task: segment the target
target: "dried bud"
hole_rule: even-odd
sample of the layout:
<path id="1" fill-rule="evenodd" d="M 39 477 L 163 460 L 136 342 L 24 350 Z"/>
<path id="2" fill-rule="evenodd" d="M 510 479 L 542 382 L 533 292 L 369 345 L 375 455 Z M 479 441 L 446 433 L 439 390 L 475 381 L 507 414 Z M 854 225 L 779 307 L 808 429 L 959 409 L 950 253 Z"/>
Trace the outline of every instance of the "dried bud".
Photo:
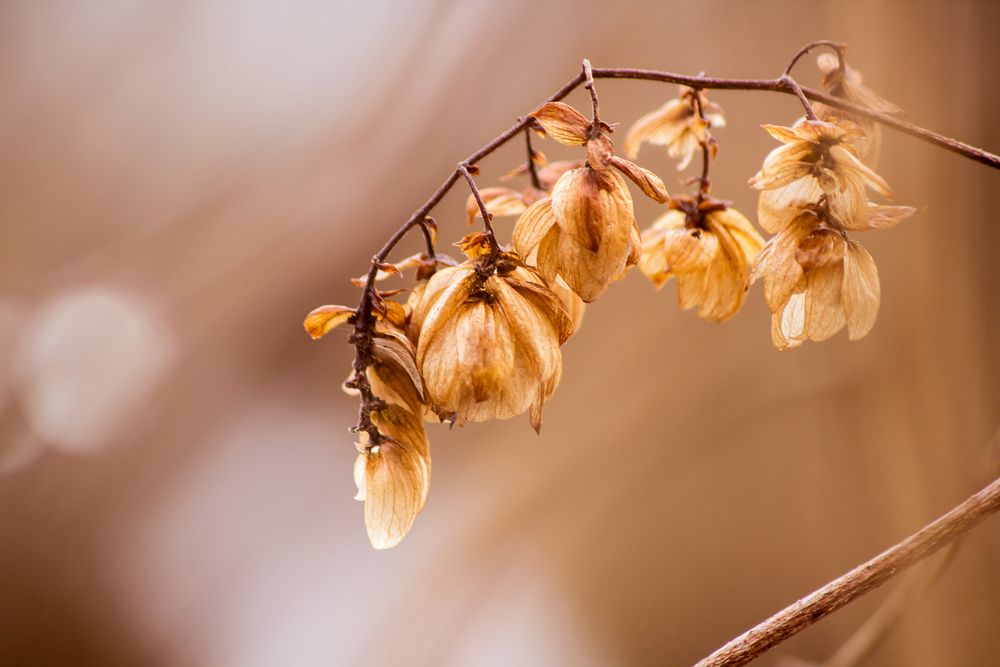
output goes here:
<path id="1" fill-rule="evenodd" d="M 824 199 L 827 209 L 850 230 L 867 221 L 867 201 L 866 186 L 887 197 L 892 198 L 892 192 L 886 181 L 858 159 L 854 142 L 865 135 L 855 124 L 844 121 L 837 124 L 802 119 L 792 127 L 765 125 L 764 129 L 784 144 L 767 155 L 761 170 L 750 181 L 751 186 L 762 191 L 758 207 L 758 217 L 761 227 L 772 233 L 780 232 L 801 210 Z"/>
<path id="2" fill-rule="evenodd" d="M 523 256 L 534 254 L 537 268 L 549 282 L 553 282 L 558 274 L 569 287 L 586 302 L 593 302 L 624 272 L 638 248 L 638 229 L 634 218 L 631 195 L 621 176 L 610 170 L 601 174 L 587 166 L 565 173 L 556 184 L 552 198 L 535 202 L 519 219 L 514 231 L 513 240 L 515 249 Z"/>
<path id="3" fill-rule="evenodd" d="M 377 549 L 386 549 L 396 546 L 410 530 L 416 516 L 424 508 L 429 488 L 431 463 L 428 443 L 421 420 L 404 409 L 389 404 L 371 413 L 372 421 L 383 437 L 377 445 L 370 442 L 367 433 L 361 432 L 360 453 L 355 466 L 355 481 L 358 487 L 357 499 L 365 502 L 365 522 L 371 545 Z"/>
<path id="4" fill-rule="evenodd" d="M 847 239 L 844 233 L 829 228 L 812 212 L 803 212 L 782 231 L 768 241 L 759 255 L 751 280 L 763 277 L 766 301 L 772 313 L 772 339 L 778 349 L 796 347 L 806 340 L 821 341 L 831 337 L 846 325 L 850 341 L 860 339 L 870 331 L 876 319 L 880 300 L 879 280 L 876 266 L 869 253 L 857 242 Z"/>
<path id="5" fill-rule="evenodd" d="M 638 259 L 641 245 L 630 193 L 620 172 L 632 180 L 648 196 L 663 203 L 669 198 L 662 181 L 653 173 L 615 155 L 614 146 L 607 134 L 605 124 L 591 124 L 569 105 L 552 103 L 543 107 L 534 115 L 550 134 L 557 130 L 564 135 L 572 135 L 572 144 L 586 143 L 587 159 L 583 166 L 563 172 L 554 185 L 551 198 L 539 200 L 527 208 L 516 223 L 513 237 L 514 247 L 521 256 L 532 259 L 548 283 L 555 283 L 558 275 L 584 302 L 593 302 Z"/>
<path id="6" fill-rule="evenodd" d="M 708 127 L 725 127 L 725 120 L 721 107 L 708 101 L 704 92 L 681 86 L 678 98 L 670 100 L 658 109 L 640 118 L 631 128 L 625 138 L 625 154 L 633 160 L 637 157 L 642 143 L 647 142 L 657 145 L 666 146 L 670 157 L 679 161 L 677 167 L 681 171 L 689 165 L 694 155 L 701 149 L 701 145 L 709 142 Z M 700 96 L 700 102 L 705 116 L 704 120 L 698 115 L 696 96 Z"/>
<path id="7" fill-rule="evenodd" d="M 562 302 L 537 272 L 525 266 L 516 255 L 505 252 L 497 262 L 498 271 L 484 275 L 482 259 L 473 259 L 455 268 L 444 269 L 431 278 L 414 312 L 413 325 L 419 333 L 416 358 L 430 402 L 444 411 L 454 413 L 459 423 L 508 418 L 532 409 L 532 426 L 540 429 L 542 404 L 554 391 L 561 368 L 560 345 L 573 333 L 573 322 Z"/>
<path id="8" fill-rule="evenodd" d="M 763 244 L 763 240 L 747 219 L 738 212 L 710 199 L 702 204 L 710 204 L 708 212 L 701 211 L 696 203 L 688 197 L 676 197 L 672 202 L 673 208 L 658 219 L 642 236 L 643 249 L 638 268 L 659 288 L 672 277 L 677 277 L 678 302 L 684 310 L 697 306 L 701 318 L 722 323 L 731 318 L 739 311 L 745 299 L 751 266 Z"/>

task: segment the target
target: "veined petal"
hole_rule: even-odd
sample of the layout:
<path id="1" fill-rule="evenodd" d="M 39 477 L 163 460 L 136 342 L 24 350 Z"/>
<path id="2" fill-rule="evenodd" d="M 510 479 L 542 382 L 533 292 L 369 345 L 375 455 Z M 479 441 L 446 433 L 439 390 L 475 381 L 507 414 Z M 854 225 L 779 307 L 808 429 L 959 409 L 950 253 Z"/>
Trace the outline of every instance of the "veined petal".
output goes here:
<path id="1" fill-rule="evenodd" d="M 686 128 L 687 120 L 694 114 L 690 104 L 684 100 L 678 98 L 670 100 L 658 109 L 643 116 L 634 123 L 625 137 L 624 144 L 625 155 L 632 159 L 636 158 L 643 142 L 647 142 L 659 145 L 667 145 L 673 142 L 676 138 Z"/>
<path id="2" fill-rule="evenodd" d="M 552 209 L 550 197 L 535 202 L 522 213 L 515 225 L 513 233 L 513 244 L 516 252 L 522 257 L 527 258 L 535 249 L 551 228 L 556 222 Z"/>
<path id="3" fill-rule="evenodd" d="M 755 270 L 755 274 L 762 274 L 764 279 L 765 298 L 771 311 L 778 312 L 782 310 L 792 294 L 797 288 L 803 276 L 802 266 L 796 261 L 796 254 L 799 242 L 813 230 L 818 222 L 812 215 L 802 215 L 795 219 L 790 225 L 768 241 L 757 260 L 759 269 Z"/>
<path id="4" fill-rule="evenodd" d="M 560 143 L 567 145 L 584 145 L 588 138 L 589 121 L 579 112 L 569 105 L 561 102 L 549 102 L 530 114 L 539 122 L 550 136 Z"/>
<path id="5" fill-rule="evenodd" d="M 803 208 L 818 201 L 823 192 L 815 178 L 807 176 L 779 188 L 761 192 L 758 202 L 758 222 L 765 231 L 775 234 L 783 230 L 794 219 L 802 213 Z"/>
<path id="6" fill-rule="evenodd" d="M 613 155 L 609 158 L 611 165 L 618 169 L 636 184 L 646 196 L 658 202 L 663 203 L 667 201 L 669 197 L 664 184 L 660 178 L 651 172 L 625 159 Z"/>
<path id="7" fill-rule="evenodd" d="M 494 217 L 502 217 L 518 215 L 526 209 L 523 193 L 504 187 L 492 187 L 480 190 L 480 194 L 487 209 Z M 472 225 L 476 217 L 481 217 L 481 212 L 478 203 L 473 195 L 469 195 L 466 202 L 467 224 Z"/>
<path id="8" fill-rule="evenodd" d="M 857 340 L 864 337 L 872 328 L 876 320 L 880 303 L 880 284 L 876 265 L 870 254 L 859 243 L 849 240 L 844 261 L 843 288 L 843 303 L 850 340 Z"/>
<path id="9" fill-rule="evenodd" d="M 844 267 L 841 261 L 805 272 L 807 284 L 805 295 L 806 336 L 813 341 L 823 341 L 837 333 L 845 324 L 844 308 L 841 297 L 843 283 Z"/>
<path id="10" fill-rule="evenodd" d="M 410 529 L 416 516 L 425 505 L 430 478 L 430 463 L 429 450 L 421 421 L 401 408 L 390 406 L 372 413 L 372 418 L 380 432 L 390 438 L 361 455 L 365 457 L 365 521 L 371 543 L 377 549 L 386 549 L 397 545 Z"/>
<path id="11" fill-rule="evenodd" d="M 844 169 L 857 173 L 866 185 L 887 198 L 892 199 L 894 195 L 892 190 L 886 181 L 858 158 L 850 151 L 839 145 L 830 146 L 830 154 Z"/>
<path id="12" fill-rule="evenodd" d="M 304 321 L 304 328 L 313 339 L 319 339 L 354 316 L 356 310 L 345 306 L 333 305 L 326 305 L 315 309 L 308 314 Z"/>

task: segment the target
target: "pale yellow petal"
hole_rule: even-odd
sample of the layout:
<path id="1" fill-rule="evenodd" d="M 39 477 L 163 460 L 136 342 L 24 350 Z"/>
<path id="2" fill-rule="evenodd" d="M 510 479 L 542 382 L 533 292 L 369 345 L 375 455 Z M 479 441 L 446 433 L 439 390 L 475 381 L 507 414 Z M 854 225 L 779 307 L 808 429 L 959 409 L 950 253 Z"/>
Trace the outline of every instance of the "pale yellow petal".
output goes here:
<path id="1" fill-rule="evenodd" d="M 522 213 L 515 225 L 513 233 L 513 244 L 516 252 L 522 257 L 526 258 L 536 249 L 542 239 L 557 222 L 552 212 L 551 199 L 547 198 L 535 202 Z"/>
<path id="2" fill-rule="evenodd" d="M 854 241 L 848 241 L 848 246 L 844 261 L 843 290 L 843 303 L 850 340 L 857 340 L 864 337 L 873 327 L 877 317 L 880 303 L 880 284 L 876 265 L 872 257 L 863 246 Z"/>

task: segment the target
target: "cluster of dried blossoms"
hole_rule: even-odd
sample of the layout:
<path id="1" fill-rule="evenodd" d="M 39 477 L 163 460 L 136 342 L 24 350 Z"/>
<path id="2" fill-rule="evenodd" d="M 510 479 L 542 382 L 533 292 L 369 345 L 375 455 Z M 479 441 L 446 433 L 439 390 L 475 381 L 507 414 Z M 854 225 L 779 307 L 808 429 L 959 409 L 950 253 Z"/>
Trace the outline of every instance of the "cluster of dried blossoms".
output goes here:
<path id="1" fill-rule="evenodd" d="M 591 120 L 564 102 L 550 102 L 535 111 L 526 132 L 529 160 L 505 178 L 530 174 L 532 182 L 522 190 L 500 187 L 477 189 L 468 166 L 459 167 L 473 189 L 467 204 L 468 223 L 484 216 L 485 231 L 469 234 L 456 244 L 467 258 L 460 263 L 432 250 L 395 264 L 376 261 L 367 279 L 356 279 L 366 292 L 358 309 L 328 305 L 309 313 L 304 326 L 317 339 L 340 324 L 351 324 L 358 358 L 344 389 L 362 398 L 355 476 L 371 543 L 377 548 L 393 547 L 404 537 L 427 499 L 431 465 L 425 421 L 459 422 L 505 419 L 527 412 L 536 432 L 541 428 L 543 405 L 557 388 L 562 372 L 561 346 L 580 328 L 585 304 L 596 300 L 634 265 L 658 287 L 676 277 L 679 306 L 721 323 L 738 314 L 750 284 L 763 278 L 766 302 L 772 313 L 772 340 L 779 349 L 828 338 L 846 325 L 850 339 L 862 338 L 872 327 L 879 306 L 879 282 L 873 259 L 847 232 L 886 228 L 909 216 L 914 209 L 870 203 L 868 189 L 890 198 L 889 185 L 871 169 L 881 142 L 876 124 L 819 105 L 791 127 L 765 126 L 766 131 L 784 144 L 771 152 L 749 184 L 760 191 L 758 224 L 774 236 L 766 242 L 744 215 L 710 194 L 709 166 L 719 147 L 709 130 L 725 126 L 722 109 L 707 99 L 704 91 L 682 87 L 679 96 L 637 122 L 625 138 L 626 154 L 633 160 L 644 142 L 661 145 L 683 170 L 701 152 L 702 174 L 690 180 L 694 194 L 669 196 L 657 175 L 614 153 L 610 125 L 600 120 L 596 92 L 588 80 L 595 109 Z M 846 66 L 839 55 L 819 59 L 826 91 L 884 112 L 899 111 L 862 85 L 860 75 Z M 551 163 L 531 147 L 530 131 L 586 151 L 581 160 Z M 642 233 L 638 226 L 627 181 L 667 209 Z M 412 268 L 417 278 L 405 301 L 392 300 L 401 290 L 379 291 L 377 283 Z M 516 215 L 511 248 L 502 248 L 494 237 L 492 218 Z"/>

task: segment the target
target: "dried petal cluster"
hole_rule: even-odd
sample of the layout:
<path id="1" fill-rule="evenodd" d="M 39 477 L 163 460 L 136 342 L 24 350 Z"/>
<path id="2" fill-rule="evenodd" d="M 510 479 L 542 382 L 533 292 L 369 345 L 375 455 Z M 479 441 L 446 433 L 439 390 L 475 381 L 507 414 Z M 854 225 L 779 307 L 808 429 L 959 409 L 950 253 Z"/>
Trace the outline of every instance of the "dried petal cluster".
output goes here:
<path id="1" fill-rule="evenodd" d="M 561 174 L 549 196 L 530 205 L 517 221 L 513 236 L 514 248 L 520 256 L 534 262 L 542 276 L 550 283 L 555 283 L 557 276 L 586 303 L 594 301 L 631 266 L 638 261 L 641 242 L 630 193 L 621 174 L 627 176 L 648 196 L 663 203 L 668 196 L 662 181 L 651 172 L 615 155 L 613 145 L 603 126 L 589 122 L 575 109 L 563 103 L 548 103 L 532 114 L 549 135 L 564 144 L 587 146 L 586 164 Z"/>
<path id="2" fill-rule="evenodd" d="M 679 96 L 638 120 L 625 138 L 625 153 L 634 159 L 644 142 L 661 145 L 683 170 L 700 151 L 702 174 L 684 183 L 696 187 L 694 194 L 670 197 L 657 175 L 615 154 L 611 125 L 601 121 L 593 70 L 585 60 L 584 75 L 593 105 L 592 121 L 567 104 L 551 101 L 533 112 L 526 128 L 527 161 L 502 179 L 531 174 L 528 186 L 477 188 L 474 165 L 462 162 L 450 183 L 464 175 L 472 191 L 465 205 L 468 224 L 485 214 L 484 229 L 456 242 L 467 258 L 460 263 L 435 252 L 436 227 L 430 217 L 422 219 L 428 250 L 393 264 L 381 261 L 419 217 L 414 217 L 380 251 L 366 275 L 351 280 L 364 290 L 361 309 L 326 305 L 308 314 L 303 325 L 313 338 L 321 338 L 340 325 L 352 325 L 356 359 L 344 391 L 361 398 L 355 476 L 370 541 L 378 549 L 393 547 L 403 539 L 427 501 L 431 467 L 426 421 L 479 422 L 525 414 L 538 432 L 545 403 L 557 389 L 562 373 L 562 346 L 580 327 L 586 303 L 595 301 L 634 264 L 658 288 L 675 278 L 679 305 L 712 322 L 726 322 L 740 311 L 750 284 L 761 280 L 771 319 L 772 341 L 780 350 L 827 339 L 846 327 L 851 341 L 867 335 L 876 320 L 880 299 L 879 277 L 873 258 L 849 233 L 889 228 L 914 213 L 914 208 L 871 203 L 868 191 L 892 198 L 890 186 L 872 168 L 881 140 L 877 124 L 822 105 L 790 127 L 763 126 L 781 145 L 770 152 L 749 185 L 760 191 L 757 222 L 773 236 L 766 243 L 748 219 L 727 202 L 711 197 L 710 168 L 719 147 L 710 130 L 726 125 L 722 110 L 700 91 L 681 86 Z M 839 54 L 820 58 L 824 89 L 837 97 L 889 114 L 900 110 L 865 87 Z M 531 145 L 531 131 L 586 151 L 585 160 L 550 162 Z M 666 210 L 640 235 L 626 178 Z M 405 300 L 392 299 L 404 290 L 381 290 L 378 285 L 413 269 L 417 277 Z M 518 215 L 509 249 L 496 240 L 491 218 Z"/>
<path id="3" fill-rule="evenodd" d="M 700 318 L 717 322 L 727 321 L 737 314 L 745 300 L 751 265 L 763 245 L 763 240 L 745 216 L 720 201 L 709 199 L 698 201 L 691 197 L 675 196 L 670 201 L 671 210 L 663 214 L 642 235 L 642 254 L 639 265 L 640 270 L 658 288 L 671 278 L 676 276 L 679 305 L 685 309 L 698 307 Z"/>
<path id="4" fill-rule="evenodd" d="M 471 258 L 459 266 L 441 270 L 430 279 L 414 309 L 412 329 L 417 340 L 416 361 L 431 402 L 441 410 L 453 414 L 458 423 L 510 418 L 529 410 L 531 422 L 536 431 L 540 429 L 544 402 L 555 391 L 561 375 L 562 365 L 560 347 L 574 332 L 573 318 L 560 299 L 538 272 L 526 265 L 514 253 L 504 253 L 496 260 L 491 259 L 483 234 L 472 234 L 463 244 Z M 484 267 L 489 261 L 496 261 L 493 268 Z"/>
<path id="5" fill-rule="evenodd" d="M 758 207 L 758 219 L 761 226 L 770 233 L 777 233 L 788 224 L 800 208 L 823 199 L 830 212 L 848 229 L 862 229 L 867 223 L 867 187 L 888 198 L 894 195 L 884 179 L 857 157 L 858 141 L 865 138 L 864 130 L 848 121 L 834 123 L 801 119 L 791 127 L 765 125 L 763 129 L 784 144 L 768 153 L 761 169 L 749 182 L 752 187 L 761 191 Z"/>
<path id="6" fill-rule="evenodd" d="M 385 300 L 379 296 L 380 309 L 373 313 L 375 324 L 370 344 L 371 362 L 364 371 L 364 380 L 377 402 L 369 415 L 378 435 L 374 440 L 366 430 L 359 431 L 358 454 L 355 465 L 355 478 L 358 488 L 356 499 L 365 503 L 365 522 L 371 544 L 378 549 L 392 548 L 402 540 L 425 504 L 429 488 L 431 463 L 429 445 L 423 424 L 428 408 L 422 379 L 416 365 L 414 346 L 405 333 L 412 309 L 397 302 Z M 320 338 L 341 324 L 354 324 L 355 310 L 342 306 L 323 306 L 312 311 L 305 320 L 305 327 L 313 338 Z M 350 395 L 362 395 L 359 380 L 352 374 L 343 388 Z M 399 270 L 394 266 L 383 274 L 391 275 Z"/>
<path id="7" fill-rule="evenodd" d="M 761 226 L 775 234 L 760 253 L 751 280 L 764 279 L 766 301 L 772 313 L 772 341 L 778 349 L 794 348 L 806 340 L 824 341 L 846 326 L 850 340 L 862 339 L 873 327 L 881 300 L 877 267 L 867 250 L 848 237 L 848 232 L 888 228 L 913 213 L 912 207 L 881 206 L 868 201 L 868 188 L 891 199 L 892 192 L 887 183 L 857 156 L 860 151 L 870 148 L 870 140 L 864 130 L 849 121 L 827 122 L 802 119 L 792 127 L 764 126 L 769 133 L 784 144 L 768 155 L 761 170 L 749 182 L 761 191 L 758 213 Z"/>
<path id="8" fill-rule="evenodd" d="M 677 170 L 685 169 L 702 146 L 709 142 L 709 128 L 720 128 L 725 126 L 725 118 L 721 107 L 708 101 L 705 93 L 685 86 L 680 86 L 678 97 L 668 101 L 660 108 L 643 116 L 631 127 L 624 141 L 625 153 L 631 160 L 636 158 L 643 142 L 665 146 L 670 157 L 678 161 Z"/>

